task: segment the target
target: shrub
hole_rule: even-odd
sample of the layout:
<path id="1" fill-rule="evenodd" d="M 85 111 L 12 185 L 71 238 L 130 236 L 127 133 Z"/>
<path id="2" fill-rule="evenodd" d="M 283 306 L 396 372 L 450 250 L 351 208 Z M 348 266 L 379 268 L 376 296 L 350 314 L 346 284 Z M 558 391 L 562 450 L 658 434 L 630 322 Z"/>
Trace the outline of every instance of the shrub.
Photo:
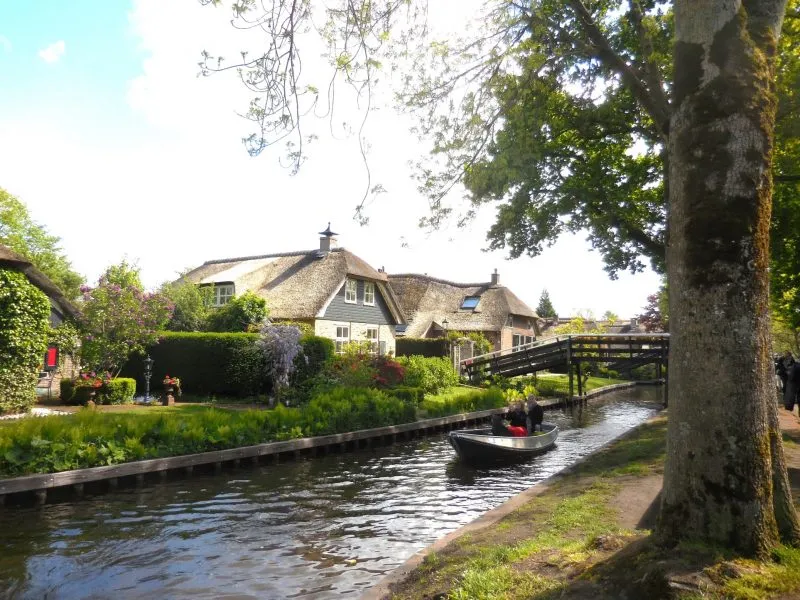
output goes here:
<path id="1" fill-rule="evenodd" d="M 418 405 L 424 400 L 424 392 L 421 388 L 415 387 L 395 387 L 385 391 L 388 395 L 392 396 L 414 405 Z"/>
<path id="2" fill-rule="evenodd" d="M 502 390 L 493 387 L 485 390 L 477 389 L 469 393 L 454 394 L 448 398 L 447 394 L 440 395 L 435 402 L 427 400 L 422 401 L 422 407 L 429 417 L 435 417 L 498 408 L 506 406 L 506 399 Z"/>
<path id="3" fill-rule="evenodd" d="M 405 356 L 443 357 L 448 355 L 449 342 L 443 338 L 407 338 L 401 337 L 396 340 L 396 354 L 398 357 Z"/>
<path id="4" fill-rule="evenodd" d="M 398 358 L 398 362 L 405 367 L 405 374 L 404 385 L 422 388 L 426 394 L 436 393 L 440 390 L 459 384 L 459 375 L 454 369 L 451 362 L 448 358 L 442 357 L 405 356 Z"/>
<path id="5" fill-rule="evenodd" d="M 38 372 L 46 349 L 49 326 L 50 305 L 46 295 L 30 283 L 23 273 L 0 268 L 0 413 L 26 411 L 35 403 L 35 389 Z"/>
<path id="6" fill-rule="evenodd" d="M 379 427 L 408 422 L 415 421 L 415 404 L 388 395 L 380 390 L 365 388 L 347 388 L 339 387 L 313 397 L 304 411 L 307 432 L 312 435 L 324 435 L 333 433 Z"/>
<path id="7" fill-rule="evenodd" d="M 105 382 L 98 391 L 96 398 L 96 403 L 101 404 L 110 404 L 114 405 L 131 403 L 134 398 L 136 390 L 136 381 L 131 378 L 115 378 Z"/>
<path id="8" fill-rule="evenodd" d="M 62 402 L 68 405 L 85 405 L 90 398 L 90 395 L 94 388 L 84 385 L 80 385 L 80 382 L 72 379 L 62 379 L 60 383 L 60 397 Z"/>
<path id="9" fill-rule="evenodd" d="M 210 313 L 207 319 L 207 330 L 215 332 L 235 332 L 258 331 L 261 327 L 268 315 L 268 311 L 265 300 L 252 292 L 248 291 L 243 294 L 235 297 L 226 304 Z"/>

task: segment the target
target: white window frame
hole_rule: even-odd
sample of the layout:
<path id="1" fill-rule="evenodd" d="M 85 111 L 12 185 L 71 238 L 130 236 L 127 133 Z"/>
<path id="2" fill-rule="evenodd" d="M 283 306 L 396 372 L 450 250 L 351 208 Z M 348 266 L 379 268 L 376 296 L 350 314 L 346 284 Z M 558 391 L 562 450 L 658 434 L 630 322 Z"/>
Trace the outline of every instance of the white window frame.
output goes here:
<path id="1" fill-rule="evenodd" d="M 378 354 L 379 350 L 379 327 L 377 326 L 366 327 L 365 333 L 365 337 L 370 346 L 369 350 L 370 354 Z M 369 335 L 374 332 L 374 336 Z"/>
<path id="2" fill-rule="evenodd" d="M 345 345 L 350 342 L 350 328 L 349 324 L 338 324 L 334 327 L 336 328 L 334 341 L 335 345 L 335 352 L 338 354 L 343 354 Z"/>
<path id="3" fill-rule="evenodd" d="M 235 284 L 215 284 L 213 287 L 213 293 L 214 295 L 212 305 L 216 307 L 221 307 L 228 303 L 235 295 Z M 226 293 L 222 294 L 224 290 Z"/>
<path id="4" fill-rule="evenodd" d="M 345 292 L 344 299 L 345 303 L 353 304 L 357 304 L 357 298 L 358 284 L 357 280 L 348 278 L 345 282 Z"/>
<path id="5" fill-rule="evenodd" d="M 375 284 L 372 282 L 364 282 L 364 305 L 371 306 L 375 306 Z"/>

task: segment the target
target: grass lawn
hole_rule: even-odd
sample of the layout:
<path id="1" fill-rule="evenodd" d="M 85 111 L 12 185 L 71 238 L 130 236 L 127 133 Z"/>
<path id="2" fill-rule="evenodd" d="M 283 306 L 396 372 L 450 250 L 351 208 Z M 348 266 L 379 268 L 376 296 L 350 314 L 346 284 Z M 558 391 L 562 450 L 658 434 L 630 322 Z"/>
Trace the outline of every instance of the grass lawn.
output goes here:
<path id="1" fill-rule="evenodd" d="M 541 395 L 546 396 L 560 395 L 567 396 L 569 393 L 569 378 L 567 374 L 545 373 L 539 373 L 537 376 L 537 382 L 536 386 Z M 610 385 L 627 382 L 627 380 L 592 376 L 586 381 L 585 391 L 591 391 L 598 388 Z M 574 393 L 577 393 L 577 376 L 574 379 Z"/>
<path id="2" fill-rule="evenodd" d="M 779 546 L 770 561 L 762 562 L 737 557 L 725 549 L 686 543 L 670 550 L 657 546 L 650 535 L 657 507 L 656 493 L 660 490 L 666 439 L 666 418 L 662 417 L 639 428 L 636 432 L 591 457 L 575 471 L 553 482 L 530 500 L 489 526 L 464 534 L 439 551 L 431 553 L 393 589 L 393 600 L 433 598 L 462 599 L 594 599 L 643 598 L 651 600 L 794 598 L 800 589 L 800 550 Z M 788 458 L 791 466 L 800 466 L 800 453 Z M 676 588 L 671 582 L 685 584 Z"/>

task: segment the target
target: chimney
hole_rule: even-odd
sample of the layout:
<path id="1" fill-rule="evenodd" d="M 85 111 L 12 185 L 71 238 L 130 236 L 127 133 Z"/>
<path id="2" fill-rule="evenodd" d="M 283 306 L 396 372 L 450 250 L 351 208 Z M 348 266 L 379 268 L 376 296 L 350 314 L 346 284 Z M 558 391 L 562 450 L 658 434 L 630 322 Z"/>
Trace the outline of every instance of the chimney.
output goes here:
<path id="1" fill-rule="evenodd" d="M 320 236 L 320 243 L 319 252 L 324 255 L 331 251 L 331 250 L 337 246 L 337 234 L 331 230 L 329 221 L 326 230 L 319 232 Z"/>
<path id="2" fill-rule="evenodd" d="M 499 275 L 497 269 L 495 269 L 493 274 L 491 276 L 491 285 L 494 286 L 499 286 Z"/>

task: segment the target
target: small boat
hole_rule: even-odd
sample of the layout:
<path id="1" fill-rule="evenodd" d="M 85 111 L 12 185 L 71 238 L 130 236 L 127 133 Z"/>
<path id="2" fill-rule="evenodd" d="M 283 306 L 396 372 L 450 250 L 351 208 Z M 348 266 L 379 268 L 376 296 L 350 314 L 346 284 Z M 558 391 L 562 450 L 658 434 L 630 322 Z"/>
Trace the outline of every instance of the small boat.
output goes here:
<path id="1" fill-rule="evenodd" d="M 541 431 L 536 432 L 532 435 L 521 437 L 500 436 L 492 435 L 492 428 L 450 431 L 449 440 L 459 457 L 466 462 L 492 462 L 521 460 L 546 451 L 554 447 L 559 431 L 558 426 L 551 423 L 541 423 Z"/>

